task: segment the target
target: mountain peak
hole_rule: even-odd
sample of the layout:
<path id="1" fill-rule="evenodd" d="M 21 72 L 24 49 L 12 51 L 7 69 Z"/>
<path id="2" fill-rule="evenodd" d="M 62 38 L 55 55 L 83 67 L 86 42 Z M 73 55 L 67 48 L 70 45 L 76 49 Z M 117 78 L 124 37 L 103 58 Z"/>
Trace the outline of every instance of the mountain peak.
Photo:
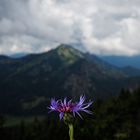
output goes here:
<path id="1" fill-rule="evenodd" d="M 56 48 L 61 49 L 67 49 L 65 48 L 69 49 L 67 48 L 72 48 L 72 46 L 67 44 L 61 44 Z"/>
<path id="2" fill-rule="evenodd" d="M 83 53 L 78 50 L 74 48 L 70 45 L 64 44 L 59 45 L 56 49 L 55 49 L 52 51 L 56 53 L 53 53 L 59 57 L 57 58 L 59 58 L 64 62 L 67 64 L 72 64 L 78 60 L 85 57 Z"/>
<path id="3" fill-rule="evenodd" d="M 72 57 L 78 57 L 83 58 L 84 56 L 84 54 L 70 45 L 64 44 L 60 44 L 62 45 L 59 45 L 56 49 L 59 55 L 65 57 L 69 57 L 67 58 Z"/>

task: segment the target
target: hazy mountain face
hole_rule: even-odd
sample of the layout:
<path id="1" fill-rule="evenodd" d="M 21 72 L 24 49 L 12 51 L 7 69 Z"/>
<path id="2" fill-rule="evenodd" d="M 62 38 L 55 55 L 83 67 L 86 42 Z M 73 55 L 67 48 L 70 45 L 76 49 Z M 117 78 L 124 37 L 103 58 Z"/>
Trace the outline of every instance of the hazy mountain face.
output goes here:
<path id="1" fill-rule="evenodd" d="M 15 58 L 20 58 L 25 56 L 29 54 L 23 53 L 15 53 L 17 54 L 13 54 L 8 57 Z"/>
<path id="2" fill-rule="evenodd" d="M 103 56 L 99 57 L 101 58 L 107 62 L 113 65 L 121 67 L 129 66 L 133 67 L 138 68 L 140 69 L 140 55 L 136 55 L 138 56 L 130 56 L 132 57 L 126 56 Z"/>
<path id="3" fill-rule="evenodd" d="M 28 55 L 22 58 L 14 59 L 8 57 L 2 56 L 0 58 L 0 79 L 1 77 L 0 86 L 0 109 L 2 112 L 17 113 L 24 113 L 26 109 L 26 113 L 39 111 L 40 113 L 43 112 L 39 108 L 48 101 L 48 98 L 55 97 L 62 97 L 66 96 L 76 98 L 80 96 L 78 95 L 84 94 L 88 97 L 97 98 L 101 98 L 105 99 L 112 96 L 116 96 L 118 94 L 122 87 L 131 85 L 131 89 L 139 84 L 139 78 L 131 80 L 126 80 L 131 76 L 130 73 L 126 73 L 120 69 L 105 62 L 93 55 L 85 54 L 75 49 L 68 45 L 60 45 L 59 47 L 46 53 Z M 37 110 L 34 108 L 38 108 Z"/>

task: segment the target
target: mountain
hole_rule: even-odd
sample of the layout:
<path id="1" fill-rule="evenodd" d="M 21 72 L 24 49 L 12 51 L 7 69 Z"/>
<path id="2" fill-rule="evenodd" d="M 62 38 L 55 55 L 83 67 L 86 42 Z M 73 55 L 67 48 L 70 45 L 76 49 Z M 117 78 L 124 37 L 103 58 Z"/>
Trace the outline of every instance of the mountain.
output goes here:
<path id="1" fill-rule="evenodd" d="M 86 53 L 87 57 L 88 57 L 92 60 L 95 61 L 96 59 L 97 63 L 103 64 L 101 65 L 104 65 L 104 67 L 109 69 L 113 71 L 114 73 L 116 70 L 119 71 L 125 75 L 125 76 L 130 77 L 140 76 L 140 68 L 136 68 L 139 66 L 134 67 L 132 66 L 127 65 L 126 67 L 125 65 L 121 67 L 119 66 L 117 66 L 117 65 L 113 60 L 109 59 L 110 60 L 108 63 L 108 60 L 107 60 L 103 58 L 103 59 L 92 54 Z M 112 58 L 108 56 L 109 57 L 106 56 L 106 58 Z M 110 62 L 111 60 L 113 62 Z M 131 63 L 129 64 L 131 65 Z"/>
<path id="2" fill-rule="evenodd" d="M 121 71 L 127 75 L 129 75 L 131 77 L 140 76 L 140 69 L 138 68 L 136 68 L 131 66 L 128 66 L 120 68 Z"/>
<path id="3" fill-rule="evenodd" d="M 8 57 L 15 58 L 20 58 L 25 56 L 29 54 L 26 53 L 15 53 L 17 54 L 13 54 Z"/>
<path id="4" fill-rule="evenodd" d="M 43 53 L 37 54 L 32 54 L 19 58 L 13 58 L 2 56 L 0 56 L 0 112 L 4 113 L 13 114 L 23 115 L 32 114 L 39 114 L 46 112 L 45 106 L 52 97 L 58 98 L 66 96 L 76 98 L 83 94 L 84 94 L 88 97 L 96 99 L 99 98 L 105 99 L 113 96 L 117 96 L 122 87 L 128 87 L 128 86 L 132 89 L 139 85 L 139 77 L 129 80 L 131 76 L 117 68 L 103 61 L 99 58 L 93 55 L 91 56 L 88 54 L 83 53 L 69 45 L 62 44 L 55 49 Z"/>
<path id="5" fill-rule="evenodd" d="M 109 63 L 119 67 L 124 67 L 129 66 L 137 68 L 140 68 L 140 55 L 135 55 L 137 56 L 99 56 L 99 57 Z"/>

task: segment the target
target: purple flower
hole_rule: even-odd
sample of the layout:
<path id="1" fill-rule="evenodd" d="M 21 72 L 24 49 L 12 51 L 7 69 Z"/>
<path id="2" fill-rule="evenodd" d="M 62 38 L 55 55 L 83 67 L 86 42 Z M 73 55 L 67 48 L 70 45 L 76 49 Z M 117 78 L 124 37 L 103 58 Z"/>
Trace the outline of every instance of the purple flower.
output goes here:
<path id="1" fill-rule="evenodd" d="M 67 98 L 64 98 L 64 101 L 60 100 L 51 99 L 51 104 L 49 108 L 51 113 L 53 111 L 59 112 L 60 121 L 62 118 L 63 118 L 65 113 L 72 113 L 74 117 L 76 113 L 81 119 L 82 117 L 79 112 L 85 112 L 89 114 L 92 114 L 92 112 L 86 109 L 89 107 L 90 107 L 93 102 L 84 103 L 85 101 L 85 96 L 80 96 L 80 99 L 78 103 L 72 103 L 72 100 L 67 101 Z"/>

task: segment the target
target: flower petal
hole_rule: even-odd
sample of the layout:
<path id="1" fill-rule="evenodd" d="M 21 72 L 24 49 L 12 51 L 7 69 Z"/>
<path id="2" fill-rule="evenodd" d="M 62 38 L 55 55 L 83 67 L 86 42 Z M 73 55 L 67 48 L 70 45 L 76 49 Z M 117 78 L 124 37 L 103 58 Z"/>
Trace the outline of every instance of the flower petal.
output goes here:
<path id="1" fill-rule="evenodd" d="M 67 98 L 64 98 L 64 106 L 68 105 L 67 104 Z"/>
<path id="2" fill-rule="evenodd" d="M 79 112 L 76 112 L 81 119 L 83 119 Z"/>
<path id="3" fill-rule="evenodd" d="M 62 111 L 59 115 L 60 120 L 62 120 L 62 119 L 64 115 L 64 113 Z"/>
<path id="4" fill-rule="evenodd" d="M 83 106 L 82 109 L 85 109 L 91 106 L 93 102 L 88 102 L 90 103 L 85 104 L 84 108 Z"/>
<path id="5" fill-rule="evenodd" d="M 81 97 L 80 95 L 80 100 L 78 104 L 78 105 L 82 105 L 83 104 L 85 100 L 85 96 L 83 94 Z"/>
<path id="6" fill-rule="evenodd" d="M 93 114 L 91 111 L 87 110 L 84 109 L 84 110 L 81 111 L 88 113 L 86 114 Z"/>

